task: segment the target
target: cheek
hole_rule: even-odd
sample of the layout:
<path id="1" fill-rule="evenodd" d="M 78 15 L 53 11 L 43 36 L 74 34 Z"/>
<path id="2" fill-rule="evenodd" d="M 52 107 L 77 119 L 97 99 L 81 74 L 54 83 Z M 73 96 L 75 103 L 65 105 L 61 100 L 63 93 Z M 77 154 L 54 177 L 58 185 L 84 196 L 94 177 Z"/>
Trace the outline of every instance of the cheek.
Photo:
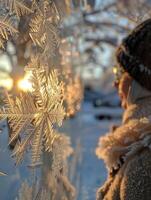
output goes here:
<path id="1" fill-rule="evenodd" d="M 119 91 L 119 96 L 122 101 L 124 99 L 124 95 L 120 92 Z"/>
<path id="2" fill-rule="evenodd" d="M 121 105 L 123 109 L 127 109 L 127 105 L 126 101 L 122 101 Z"/>
<path id="3" fill-rule="evenodd" d="M 121 93 L 119 93 L 119 96 L 121 100 L 121 105 L 125 110 L 127 106 L 127 105 L 125 96 Z"/>

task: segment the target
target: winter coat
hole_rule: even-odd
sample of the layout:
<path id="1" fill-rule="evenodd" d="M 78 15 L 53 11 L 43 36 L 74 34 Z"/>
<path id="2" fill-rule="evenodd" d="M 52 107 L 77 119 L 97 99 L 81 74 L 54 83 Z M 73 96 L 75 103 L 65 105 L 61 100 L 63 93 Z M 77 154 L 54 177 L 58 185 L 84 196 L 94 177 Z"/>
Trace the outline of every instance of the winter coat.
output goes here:
<path id="1" fill-rule="evenodd" d="M 116 129 L 115 131 L 108 134 L 100 139 L 100 145 L 97 149 L 97 156 L 103 159 L 108 169 L 108 178 L 104 185 L 98 190 L 97 196 L 97 200 L 151 200 L 151 95 L 148 95 L 143 98 L 136 98 L 134 103 L 131 102 L 123 117 L 124 118 L 123 125 Z M 141 93 L 137 93 L 137 97 L 143 94 Z"/>

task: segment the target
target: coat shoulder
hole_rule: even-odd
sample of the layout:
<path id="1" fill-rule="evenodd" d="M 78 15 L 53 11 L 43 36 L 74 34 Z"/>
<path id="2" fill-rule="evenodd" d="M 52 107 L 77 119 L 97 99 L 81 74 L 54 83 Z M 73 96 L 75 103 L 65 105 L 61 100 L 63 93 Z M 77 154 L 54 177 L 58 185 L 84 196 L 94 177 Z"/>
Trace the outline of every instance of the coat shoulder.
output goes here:
<path id="1" fill-rule="evenodd" d="M 124 172 L 120 187 L 120 199 L 123 200 L 150 200 L 151 198 L 151 150 L 146 148 L 146 149 L 139 153 L 132 159 L 129 161 L 124 171 Z"/>

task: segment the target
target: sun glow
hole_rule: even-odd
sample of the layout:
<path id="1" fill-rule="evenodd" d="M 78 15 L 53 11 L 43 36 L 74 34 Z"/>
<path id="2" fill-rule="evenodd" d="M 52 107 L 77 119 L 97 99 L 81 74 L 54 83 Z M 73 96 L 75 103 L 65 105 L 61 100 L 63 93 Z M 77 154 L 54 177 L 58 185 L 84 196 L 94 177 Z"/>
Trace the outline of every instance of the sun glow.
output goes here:
<path id="1" fill-rule="evenodd" d="M 32 91 L 32 83 L 30 81 L 30 74 L 26 74 L 22 80 L 21 78 L 18 82 L 18 88 L 23 91 L 25 92 L 28 91 Z"/>

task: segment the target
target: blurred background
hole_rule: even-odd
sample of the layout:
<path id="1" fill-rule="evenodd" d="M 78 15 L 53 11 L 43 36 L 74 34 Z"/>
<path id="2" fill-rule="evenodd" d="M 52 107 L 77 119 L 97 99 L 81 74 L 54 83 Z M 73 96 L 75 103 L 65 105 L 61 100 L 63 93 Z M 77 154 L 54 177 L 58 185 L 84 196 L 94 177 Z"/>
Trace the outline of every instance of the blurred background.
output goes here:
<path id="1" fill-rule="evenodd" d="M 121 123 L 122 110 L 120 106 L 120 100 L 118 97 L 117 92 L 113 85 L 114 76 L 113 75 L 113 66 L 116 65 L 115 56 L 115 52 L 122 39 L 138 24 L 142 21 L 150 17 L 151 13 L 151 0 L 73 0 L 69 2 L 70 6 L 69 14 L 65 15 L 64 8 L 64 1 L 55 0 L 56 4 L 62 15 L 63 19 L 60 28 L 61 37 L 60 54 L 62 54 L 62 66 L 66 66 L 64 69 L 72 80 L 65 79 L 71 87 L 69 89 L 71 94 L 66 98 L 70 102 L 69 113 L 69 118 L 65 121 L 61 130 L 71 137 L 72 144 L 75 150 L 74 154 L 70 161 L 69 172 L 70 179 L 75 186 L 77 191 L 77 200 L 94 200 L 97 188 L 104 182 L 107 175 L 105 167 L 103 162 L 99 160 L 95 154 L 95 150 L 100 136 L 106 133 L 112 125 Z M 30 55 L 30 47 L 24 38 L 21 42 L 10 40 L 7 44 L 5 50 L 0 50 L 0 99 L 3 99 L 3 93 L 4 89 L 11 91 L 26 91 L 30 89 L 29 75 L 24 73 L 24 67 L 28 62 Z M 11 200 L 16 195 L 20 182 L 28 175 L 28 170 L 23 164 L 18 170 L 10 159 L 10 154 L 4 145 L 8 142 L 5 135 L 0 138 L 1 151 L 0 155 L 1 159 L 1 169 L 9 172 L 10 176 L 7 178 L 2 176 L 0 183 L 0 194 L 2 200 Z M 2 123 L 0 128 L 7 127 L 5 123 Z M 8 191 L 12 192 L 12 198 L 8 195 Z M 25 38 L 25 32 L 19 37 Z M 11 173 L 13 170 L 13 176 Z"/>

